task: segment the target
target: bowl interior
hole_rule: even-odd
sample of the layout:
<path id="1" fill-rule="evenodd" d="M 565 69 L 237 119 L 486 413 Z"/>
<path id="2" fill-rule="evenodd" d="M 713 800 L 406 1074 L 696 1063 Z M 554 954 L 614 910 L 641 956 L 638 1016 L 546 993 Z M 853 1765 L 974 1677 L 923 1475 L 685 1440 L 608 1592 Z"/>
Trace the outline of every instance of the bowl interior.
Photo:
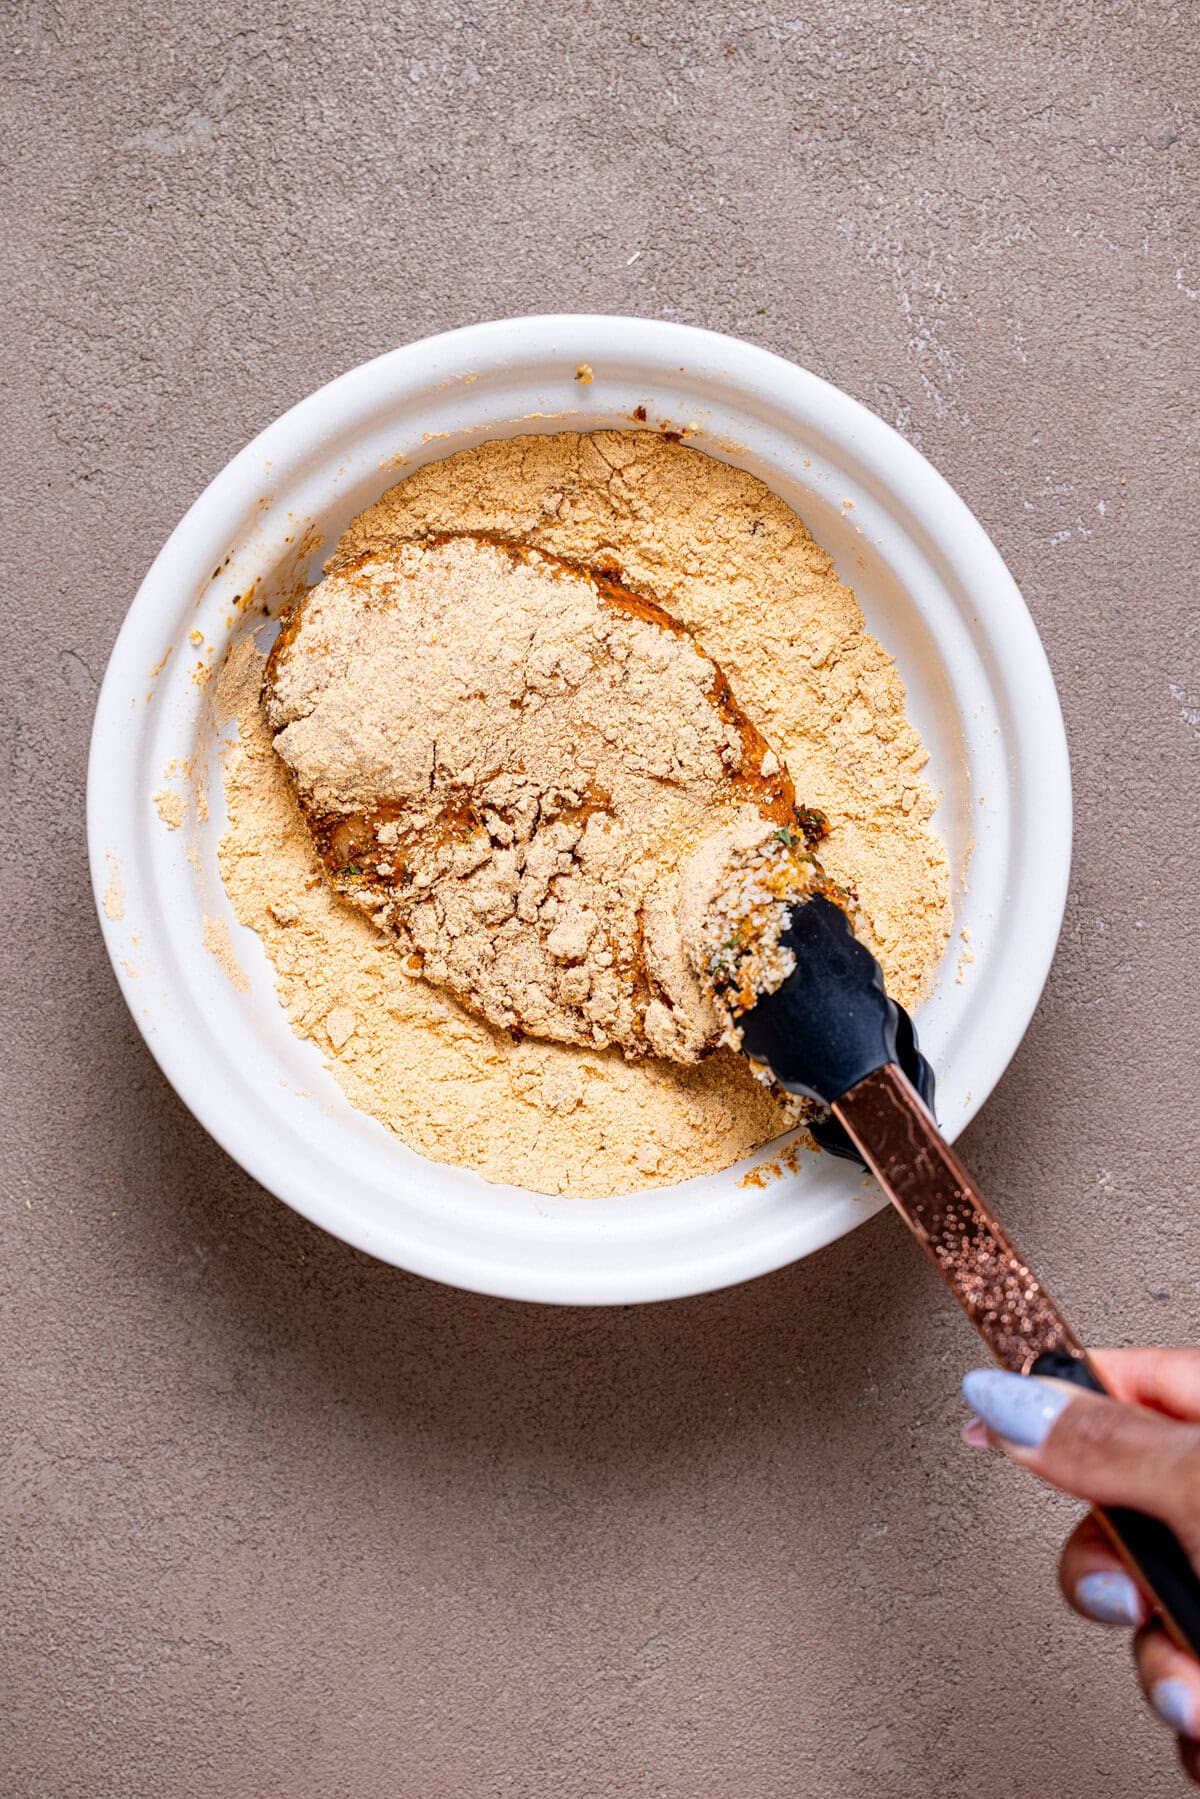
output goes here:
<path id="1" fill-rule="evenodd" d="M 899 437 L 835 390 L 763 352 L 705 333 L 636 321 L 566 318 L 479 326 L 395 352 L 323 389 L 267 430 L 222 472 L 173 535 L 144 584 L 114 651 L 98 710 L 89 783 L 89 839 L 102 919 L 118 977 L 151 1049 L 200 1121 L 267 1187 L 336 1234 L 399 1265 L 484 1291 L 531 1299 L 628 1302 L 700 1291 L 781 1265 L 849 1230 L 881 1204 L 875 1185 L 848 1165 L 815 1155 L 763 1189 L 738 1184 L 752 1162 L 670 1188 L 601 1201 L 549 1199 L 422 1158 L 349 1103 L 312 1045 L 294 1038 L 274 993 L 272 971 L 257 938 L 236 923 L 220 881 L 215 850 L 226 819 L 207 675 L 234 632 L 261 627 L 261 615 L 239 609 L 248 590 L 272 600 L 313 578 L 348 520 L 408 470 L 491 436 L 632 425 L 634 408 L 646 407 L 648 429 L 686 430 L 689 444 L 757 474 L 799 513 L 857 594 L 869 628 L 896 658 L 942 799 L 936 821 L 950 855 L 956 916 L 950 950 L 917 1027 L 938 1074 L 940 1118 L 951 1136 L 973 1115 L 1008 1062 L 1039 994 L 1061 917 L 1069 839 L 1069 792 L 1057 701 L 1029 616 L 993 548 L 950 489 Z M 172 759 L 206 766 L 210 813 L 193 842 L 162 825 L 152 800 Z M 224 918 L 247 986 L 238 988 L 203 946 L 204 919 Z M 966 928 L 975 960 L 959 964 Z M 594 370 L 589 385 L 575 379 L 581 361 Z"/>

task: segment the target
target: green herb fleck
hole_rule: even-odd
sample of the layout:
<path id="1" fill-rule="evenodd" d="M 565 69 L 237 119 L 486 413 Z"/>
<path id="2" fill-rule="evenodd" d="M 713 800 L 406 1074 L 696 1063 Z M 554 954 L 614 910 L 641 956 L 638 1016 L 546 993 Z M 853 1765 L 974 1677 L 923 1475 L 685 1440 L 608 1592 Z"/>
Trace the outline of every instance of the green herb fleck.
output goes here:
<path id="1" fill-rule="evenodd" d="M 794 832 L 787 825 L 775 830 L 774 837 L 788 848 L 794 848 L 798 840 Z"/>

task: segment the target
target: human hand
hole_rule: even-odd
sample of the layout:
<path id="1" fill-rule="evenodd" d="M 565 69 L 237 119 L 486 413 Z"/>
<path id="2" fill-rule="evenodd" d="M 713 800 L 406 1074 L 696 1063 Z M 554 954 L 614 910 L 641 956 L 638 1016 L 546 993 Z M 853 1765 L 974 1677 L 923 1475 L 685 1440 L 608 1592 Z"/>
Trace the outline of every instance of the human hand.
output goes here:
<path id="1" fill-rule="evenodd" d="M 1010 1459 L 1061 1490 L 1099 1506 L 1127 1506 L 1159 1518 L 1171 1528 L 1194 1566 L 1200 1573 L 1200 1350 L 1133 1349 L 1097 1352 L 1090 1358 L 1111 1397 L 1099 1397 L 1068 1383 L 1027 1377 L 989 1368 L 971 1371 L 962 1383 L 965 1397 L 978 1415 L 963 1429 L 964 1440 L 976 1447 L 1000 1447 Z M 1178 1736 L 1181 1761 L 1192 1780 L 1200 1785 L 1200 1662 L 1176 1647 L 1152 1618 L 1147 1603 L 1096 1520 L 1089 1514 L 1069 1537 L 1060 1560 L 1059 1579 L 1066 1600 L 1080 1615 L 1099 1623 L 1134 1630 L 1133 1653 L 1143 1691 L 1158 1716 Z"/>

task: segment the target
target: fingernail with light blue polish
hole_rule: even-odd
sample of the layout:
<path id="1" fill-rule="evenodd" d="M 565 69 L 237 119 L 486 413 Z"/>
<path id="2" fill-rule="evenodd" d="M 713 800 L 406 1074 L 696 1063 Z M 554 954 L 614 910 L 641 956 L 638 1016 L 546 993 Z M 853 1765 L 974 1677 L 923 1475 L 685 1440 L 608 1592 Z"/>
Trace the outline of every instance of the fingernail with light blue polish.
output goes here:
<path id="1" fill-rule="evenodd" d="M 1154 1683 L 1151 1692 L 1151 1701 L 1160 1718 L 1178 1735 L 1191 1738 L 1200 1733 L 1198 1709 L 1189 1686 L 1183 1680 L 1176 1678 L 1165 1678 Z"/>
<path id="2" fill-rule="evenodd" d="M 1051 1383 L 1001 1370 L 988 1368 L 969 1371 L 962 1384 L 963 1396 L 993 1432 L 1019 1447 L 1036 1448 L 1042 1444 L 1059 1415 L 1077 1394 L 1069 1385 Z"/>
<path id="3" fill-rule="evenodd" d="M 1128 1575 L 1117 1571 L 1095 1571 L 1083 1576 L 1076 1585 L 1075 1596 L 1080 1607 L 1091 1619 L 1104 1624 L 1131 1627 L 1139 1627 L 1145 1618 L 1145 1608 L 1137 1586 Z"/>

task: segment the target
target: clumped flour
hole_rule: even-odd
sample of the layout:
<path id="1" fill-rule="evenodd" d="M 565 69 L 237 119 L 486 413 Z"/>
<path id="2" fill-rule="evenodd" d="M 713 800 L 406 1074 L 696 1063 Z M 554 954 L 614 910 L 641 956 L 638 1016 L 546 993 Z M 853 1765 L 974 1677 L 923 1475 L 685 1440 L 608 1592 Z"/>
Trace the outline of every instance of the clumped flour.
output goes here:
<path id="1" fill-rule="evenodd" d="M 424 979 L 449 990 L 493 1024 L 540 1038 L 693 1062 L 717 1046 L 718 1022 L 686 955 L 677 920 L 688 857 L 716 833 L 747 821 L 763 832 L 796 824 L 795 795 L 785 771 L 694 639 L 644 597 L 540 550 L 463 536 L 402 544 L 370 554 L 325 578 L 288 617 L 267 669 L 265 703 L 277 750 L 296 778 L 298 798 L 334 886 L 418 960 Z"/>
<path id="2" fill-rule="evenodd" d="M 756 778 L 825 813 L 831 826 L 820 853 L 829 876 L 857 890 L 867 936 L 897 1000 L 911 1005 L 927 987 L 949 934 L 948 873 L 942 844 L 928 824 L 936 799 L 920 775 L 927 756 L 904 714 L 904 689 L 886 652 L 864 632 L 856 600 L 790 508 L 754 478 L 649 431 L 535 436 L 490 443 L 414 472 L 351 524 L 328 567 L 351 586 L 406 539 L 470 533 L 497 535 L 585 567 L 618 569 L 624 586 L 656 603 L 683 632 L 661 631 L 642 651 L 670 649 L 662 669 L 685 700 L 689 675 L 716 662 L 760 733 L 749 764 Z M 220 677 L 218 703 L 240 726 L 225 767 L 230 822 L 221 846 L 222 871 L 237 917 L 264 941 L 293 1030 L 317 1043 L 348 1097 L 424 1155 L 543 1192 L 596 1196 L 659 1185 L 728 1166 L 789 1126 L 795 1117 L 728 1049 L 691 1064 L 593 1046 L 598 1040 L 639 1050 L 697 1048 L 682 1005 L 668 1018 L 623 1017 L 598 988 L 601 1019 L 589 1015 L 579 972 L 597 935 L 590 895 L 565 908 L 552 979 L 534 998 L 559 1020 L 560 1042 L 539 1041 L 476 1017 L 421 974 L 421 954 L 400 954 L 385 909 L 405 864 L 384 845 L 367 884 L 354 872 L 336 893 L 317 852 L 261 702 L 266 663 L 249 636 L 236 641 Z M 380 825 L 376 791 L 355 788 L 353 770 L 309 763 L 296 780 L 333 867 L 353 838 L 329 855 L 333 831 Z M 570 835 L 592 822 L 591 770 L 545 770 Z M 487 824 L 493 858 L 520 827 L 518 794 L 471 816 Z M 439 802 L 449 801 L 477 771 L 450 765 Z M 564 670 L 546 664 L 539 705 L 550 705 Z M 284 727 L 307 716 L 293 694 L 273 722 Z M 618 634 L 626 650 L 649 621 L 629 617 Z M 719 760 L 739 752 L 715 737 L 705 748 Z M 399 553 L 417 560 L 440 553 L 432 543 Z M 570 858 L 580 838 L 555 851 Z"/>

